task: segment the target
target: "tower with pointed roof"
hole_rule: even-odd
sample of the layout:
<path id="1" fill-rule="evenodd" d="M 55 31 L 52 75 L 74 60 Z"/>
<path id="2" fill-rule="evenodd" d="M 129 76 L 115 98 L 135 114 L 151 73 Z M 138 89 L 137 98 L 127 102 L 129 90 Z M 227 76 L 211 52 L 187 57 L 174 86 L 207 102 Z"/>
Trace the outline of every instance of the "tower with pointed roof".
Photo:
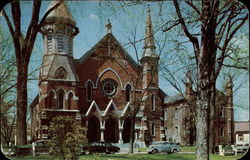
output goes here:
<path id="1" fill-rule="evenodd" d="M 72 115 L 76 116 L 76 113 L 78 113 L 78 98 L 76 84 L 78 81 L 78 77 L 74 67 L 73 60 L 73 39 L 75 35 L 79 32 L 75 22 L 64 1 L 62 2 L 54 0 L 49 4 L 48 10 L 56 5 L 61 4 L 51 12 L 47 17 L 40 31 L 43 37 L 44 45 L 44 52 L 42 65 L 40 69 L 39 88 L 40 88 L 39 95 L 39 101 L 37 105 L 37 113 L 41 123 L 37 129 L 38 134 L 38 138 L 47 138 L 47 131 L 49 118 L 53 117 L 54 115 L 63 113 L 67 115 Z"/>
<path id="2" fill-rule="evenodd" d="M 158 66 L 159 56 L 156 52 L 155 50 L 156 50 L 154 39 L 152 22 L 151 19 L 151 11 L 149 7 L 148 10 L 148 14 L 146 24 L 145 34 L 144 45 L 143 49 L 144 49 L 140 62 L 142 66 L 143 70 L 143 77 L 142 79 L 143 89 L 150 88 L 155 87 L 153 88 L 158 88 Z"/>
<path id="3" fill-rule="evenodd" d="M 144 131 L 143 132 L 144 137 L 142 137 L 146 144 L 149 142 L 154 141 L 158 141 L 161 134 L 160 126 L 161 122 L 159 115 L 161 115 L 161 102 L 159 94 L 158 73 L 158 68 L 159 56 L 156 52 L 156 48 L 154 40 L 154 35 L 152 23 L 151 18 L 151 11 L 149 7 L 148 8 L 148 13 L 146 23 L 146 25 L 144 43 L 143 52 L 140 61 L 142 68 L 142 89 L 144 93 L 142 98 L 143 102 L 141 108 L 144 117 L 143 120 L 143 125 L 148 129 Z"/>

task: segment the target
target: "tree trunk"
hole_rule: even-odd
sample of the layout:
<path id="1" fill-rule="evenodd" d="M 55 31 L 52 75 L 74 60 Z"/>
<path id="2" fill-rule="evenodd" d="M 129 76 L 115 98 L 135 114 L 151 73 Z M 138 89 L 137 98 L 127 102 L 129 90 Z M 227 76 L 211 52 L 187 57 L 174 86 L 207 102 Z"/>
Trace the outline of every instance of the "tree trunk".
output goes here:
<path id="1" fill-rule="evenodd" d="M 131 122 L 132 124 L 131 123 L 130 137 L 130 138 L 129 153 L 132 154 L 134 153 L 134 135 L 135 121 L 135 117 L 133 117 Z"/>
<path id="2" fill-rule="evenodd" d="M 208 115 L 209 103 L 208 105 L 209 99 L 209 92 L 206 90 L 201 89 L 199 92 L 199 97 L 197 105 L 197 110 L 196 125 L 196 130 L 197 128 L 196 135 L 196 160 L 207 160 L 209 159 L 208 148 L 208 130 L 209 126 L 208 119 Z"/>
<path id="3" fill-rule="evenodd" d="M 216 88 L 215 83 L 212 79 L 211 81 L 211 87 L 210 92 L 211 90 L 210 105 L 210 118 L 209 116 L 210 121 L 208 122 L 210 122 L 209 137 L 209 153 L 210 153 L 214 154 L 215 152 L 215 135 L 216 137 L 215 130 L 216 132 L 215 127 L 215 117 L 216 119 L 215 113 L 215 109 L 216 105 L 215 107 L 216 93 Z"/>
<path id="4" fill-rule="evenodd" d="M 27 127 L 26 122 L 27 104 L 27 86 L 28 66 L 27 64 L 29 63 L 20 62 L 20 60 L 17 60 L 19 64 L 17 69 L 18 73 L 17 82 L 17 111 L 16 109 L 17 115 L 17 126 L 16 131 L 17 141 L 17 145 L 22 145 L 27 144 Z"/>

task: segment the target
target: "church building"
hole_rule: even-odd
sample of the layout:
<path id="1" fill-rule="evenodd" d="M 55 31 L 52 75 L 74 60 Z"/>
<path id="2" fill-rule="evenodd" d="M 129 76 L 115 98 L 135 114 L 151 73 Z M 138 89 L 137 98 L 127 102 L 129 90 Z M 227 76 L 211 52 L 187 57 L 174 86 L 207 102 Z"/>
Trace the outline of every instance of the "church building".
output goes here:
<path id="1" fill-rule="evenodd" d="M 112 33 L 112 25 L 109 21 L 106 27 L 106 33 L 103 38 L 80 58 L 76 60 L 73 56 L 73 39 L 79 32 L 76 23 L 64 2 L 60 6 L 51 12 L 48 16 L 40 32 L 43 36 L 45 50 L 39 78 L 39 93 L 31 105 L 31 135 L 34 140 L 41 139 L 48 139 L 48 131 L 49 123 L 53 117 L 59 115 L 72 116 L 81 121 L 87 130 L 87 137 L 89 142 L 104 141 L 114 143 L 118 145 L 123 145 L 129 142 L 131 134 L 130 131 L 133 120 L 135 120 L 135 133 L 134 131 L 135 142 L 141 146 L 154 142 L 172 140 L 184 144 L 193 144 L 187 136 L 193 136 L 193 132 L 189 132 L 192 122 L 187 126 L 183 126 L 181 120 L 191 115 L 192 110 L 185 112 L 182 108 L 188 109 L 187 104 L 180 104 L 179 101 L 170 102 L 165 93 L 159 88 L 158 67 L 159 56 L 156 52 L 156 48 L 153 33 L 153 28 L 149 8 L 146 21 L 143 51 L 142 56 L 137 63 L 121 45 Z M 170 114 L 174 113 L 175 109 L 179 110 L 179 119 L 171 120 Z M 170 135 L 174 135 L 175 127 L 180 127 L 176 134 L 177 138 Z M 223 132 L 226 136 L 230 131 L 225 128 Z M 55 5 L 56 1 L 52 1 L 49 8 Z M 185 132 L 185 136 L 180 134 Z"/>

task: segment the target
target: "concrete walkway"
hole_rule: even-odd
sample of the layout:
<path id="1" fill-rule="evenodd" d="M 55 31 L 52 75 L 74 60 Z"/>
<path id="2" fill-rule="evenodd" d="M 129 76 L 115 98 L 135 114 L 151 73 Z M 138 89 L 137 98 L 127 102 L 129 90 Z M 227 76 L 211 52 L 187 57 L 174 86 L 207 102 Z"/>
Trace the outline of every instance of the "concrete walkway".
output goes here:
<path id="1" fill-rule="evenodd" d="M 120 148 L 120 152 L 114 153 L 117 154 L 128 154 L 129 150 L 129 148 Z M 143 152 L 140 151 L 139 153 L 138 148 L 134 148 L 134 154 L 147 154 L 149 153 L 145 151 Z M 193 154 L 196 152 L 177 152 L 177 154 Z M 166 152 L 161 152 L 163 153 L 157 153 L 160 154 L 166 154 Z"/>

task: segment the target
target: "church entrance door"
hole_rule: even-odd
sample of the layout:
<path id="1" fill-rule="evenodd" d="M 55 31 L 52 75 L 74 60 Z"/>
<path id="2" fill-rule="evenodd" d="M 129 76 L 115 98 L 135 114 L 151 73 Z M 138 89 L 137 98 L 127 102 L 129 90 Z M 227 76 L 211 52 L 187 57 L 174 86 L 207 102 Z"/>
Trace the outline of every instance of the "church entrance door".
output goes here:
<path id="1" fill-rule="evenodd" d="M 126 119 L 124 121 L 123 130 L 122 134 L 122 138 L 124 143 L 129 143 L 131 135 L 131 121 L 132 121 L 130 117 L 126 117 Z"/>
<path id="2" fill-rule="evenodd" d="M 88 123 L 88 127 L 87 136 L 88 140 L 90 143 L 95 142 L 101 141 L 100 140 L 100 124 L 99 119 L 95 116 L 91 116 L 89 119 Z"/>
<path id="3" fill-rule="evenodd" d="M 106 142 L 117 143 L 118 141 L 118 126 L 117 122 L 114 118 L 110 117 L 107 120 L 106 118 L 105 126 L 104 139 Z"/>

